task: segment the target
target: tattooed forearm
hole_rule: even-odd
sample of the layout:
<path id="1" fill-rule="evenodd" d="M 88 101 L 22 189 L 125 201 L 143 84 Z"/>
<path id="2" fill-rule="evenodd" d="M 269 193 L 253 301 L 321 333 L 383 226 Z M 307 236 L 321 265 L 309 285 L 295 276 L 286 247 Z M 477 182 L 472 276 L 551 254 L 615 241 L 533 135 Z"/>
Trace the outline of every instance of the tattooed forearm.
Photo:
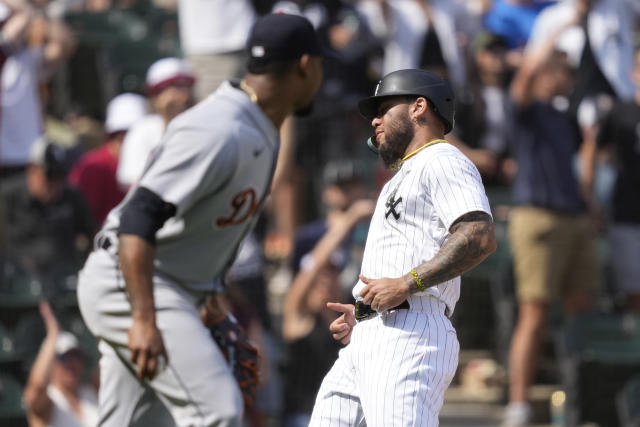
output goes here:
<path id="1" fill-rule="evenodd" d="M 470 212 L 459 219 L 451 228 L 451 236 L 436 255 L 430 260 L 415 268 L 425 287 L 433 286 L 456 277 L 476 266 L 496 249 L 496 244 L 493 224 L 489 215 L 483 212 Z M 409 273 L 405 278 L 410 287 L 410 292 L 414 293 L 419 291 L 415 280 Z"/>

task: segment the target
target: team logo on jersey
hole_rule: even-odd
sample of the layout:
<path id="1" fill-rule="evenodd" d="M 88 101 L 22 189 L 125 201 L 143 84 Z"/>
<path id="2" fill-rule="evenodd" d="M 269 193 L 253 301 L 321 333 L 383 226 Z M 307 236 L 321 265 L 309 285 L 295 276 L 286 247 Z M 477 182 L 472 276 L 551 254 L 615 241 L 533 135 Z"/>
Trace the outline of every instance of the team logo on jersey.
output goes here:
<path id="1" fill-rule="evenodd" d="M 248 188 L 236 194 L 232 199 L 231 203 L 232 211 L 230 215 L 226 217 L 220 217 L 215 220 L 215 224 L 220 227 L 230 226 L 239 224 L 251 217 L 257 212 L 261 204 L 257 197 L 254 188 Z"/>
<path id="2" fill-rule="evenodd" d="M 396 188 L 390 195 L 387 199 L 385 205 L 387 209 L 385 213 L 385 219 L 388 219 L 389 215 L 393 215 L 396 220 L 400 219 L 400 214 L 398 206 L 402 201 L 402 196 L 397 199 L 395 198 L 398 189 Z"/>

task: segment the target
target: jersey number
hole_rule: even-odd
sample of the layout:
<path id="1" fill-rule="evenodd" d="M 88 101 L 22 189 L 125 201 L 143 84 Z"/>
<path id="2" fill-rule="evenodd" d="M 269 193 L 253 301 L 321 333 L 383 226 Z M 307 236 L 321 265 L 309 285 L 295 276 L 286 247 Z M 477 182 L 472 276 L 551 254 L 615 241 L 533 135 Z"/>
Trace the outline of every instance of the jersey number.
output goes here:
<path id="1" fill-rule="evenodd" d="M 236 225 L 244 221 L 255 214 L 261 204 L 257 199 L 256 194 L 254 189 L 250 188 L 240 192 L 233 197 L 231 204 L 233 211 L 229 217 L 221 217 L 216 220 L 216 225 L 222 227 Z"/>

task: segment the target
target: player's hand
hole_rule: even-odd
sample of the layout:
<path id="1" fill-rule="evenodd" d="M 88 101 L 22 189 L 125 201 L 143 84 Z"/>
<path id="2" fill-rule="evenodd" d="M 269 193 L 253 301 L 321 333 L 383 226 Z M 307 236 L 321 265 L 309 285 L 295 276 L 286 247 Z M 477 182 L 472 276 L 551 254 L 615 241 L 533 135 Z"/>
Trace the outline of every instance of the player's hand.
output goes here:
<path id="1" fill-rule="evenodd" d="M 128 333 L 128 347 L 131 352 L 130 360 L 137 366 L 137 377 L 141 380 L 147 379 L 152 380 L 155 376 L 157 371 L 161 365 L 166 366 L 168 359 L 161 334 L 154 322 L 134 319 L 133 323 Z"/>
<path id="2" fill-rule="evenodd" d="M 339 341 L 344 345 L 349 344 L 352 330 L 356 323 L 354 311 L 354 305 L 328 302 L 326 306 L 330 309 L 343 314 L 330 324 L 329 329 L 332 333 L 335 340 Z"/>
<path id="3" fill-rule="evenodd" d="M 390 278 L 370 279 L 360 275 L 360 280 L 367 285 L 361 290 L 360 295 L 363 299 L 363 302 L 371 306 L 371 308 L 379 312 L 383 312 L 400 304 L 406 300 L 410 296 L 409 286 L 403 278 Z"/>

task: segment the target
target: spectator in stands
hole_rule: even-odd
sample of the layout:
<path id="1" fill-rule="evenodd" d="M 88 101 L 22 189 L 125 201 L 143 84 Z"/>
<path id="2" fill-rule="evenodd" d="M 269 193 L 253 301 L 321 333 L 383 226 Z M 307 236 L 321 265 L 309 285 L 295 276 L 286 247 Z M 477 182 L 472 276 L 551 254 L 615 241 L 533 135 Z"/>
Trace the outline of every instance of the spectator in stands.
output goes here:
<path id="1" fill-rule="evenodd" d="M 0 39 L 0 73 L 6 60 L 13 52 L 16 40 L 22 38 L 21 34 L 26 28 L 28 21 L 24 13 L 12 13 L 11 9 L 3 2 L 0 2 L 0 33 L 2 37 Z"/>
<path id="2" fill-rule="evenodd" d="M 369 136 L 370 130 L 362 120 L 355 107 L 358 100 L 372 92 L 378 79 L 374 79 L 373 63 L 382 56 L 382 47 L 377 37 L 373 35 L 364 19 L 352 5 L 342 0 L 322 1 L 314 0 L 278 1 L 274 6 L 274 10 L 303 15 L 313 22 L 326 46 L 335 54 L 323 59 L 324 73 L 323 84 L 315 101 L 313 111 L 307 116 L 289 120 L 281 129 L 281 149 L 274 179 L 271 208 L 275 222 L 275 232 L 270 233 L 267 239 L 268 252 L 282 259 L 290 255 L 296 227 L 317 213 L 321 208 L 320 196 L 323 186 L 321 169 L 324 165 L 337 159 L 365 157 L 375 161 L 362 142 Z"/>
<path id="3" fill-rule="evenodd" d="M 341 107 L 353 109 L 358 99 L 372 91 L 378 79 L 374 78 L 375 74 L 372 63 L 382 57 L 383 52 L 381 42 L 370 30 L 365 19 L 350 2 L 342 0 L 321 1 L 317 0 L 302 0 L 290 1 L 278 1 L 273 8 L 273 12 L 280 12 L 303 15 L 311 21 L 327 46 L 335 54 L 323 60 L 324 70 L 324 79 L 317 104 L 324 102 L 331 103 L 333 108 Z M 340 122 L 334 118 L 333 122 Z"/>
<path id="4" fill-rule="evenodd" d="M 287 294 L 284 303 L 282 332 L 288 357 L 284 386 L 285 390 L 284 427 L 299 427 L 308 425 L 315 400 L 317 390 L 336 357 L 341 345 L 325 332 L 329 324 L 335 319 L 335 315 L 327 307 L 327 303 L 334 298 L 340 298 L 344 291 L 341 287 L 339 278 L 347 256 L 341 247 L 358 223 L 371 217 L 375 205 L 372 200 L 361 199 L 353 203 L 344 211 L 333 213 L 328 228 L 310 251 L 299 258 L 299 269 Z"/>
<path id="5" fill-rule="evenodd" d="M 24 390 L 24 401 L 26 408 L 29 425 L 33 427 L 43 426 L 58 427 L 94 427 L 98 422 L 98 402 L 96 390 L 82 381 L 84 366 L 83 353 L 76 337 L 69 332 L 61 331 L 55 316 L 47 302 L 43 300 L 40 304 L 40 311 L 46 327 L 47 334 L 31 369 L 27 383 Z"/>
<path id="6" fill-rule="evenodd" d="M 513 163 L 507 156 L 512 118 L 508 89 L 508 85 L 512 71 L 507 63 L 507 43 L 505 39 L 495 34 L 484 32 L 478 34 L 471 44 L 469 76 L 469 82 L 457 98 L 456 113 L 456 125 L 453 137 L 449 139 L 472 160 L 482 175 L 485 186 L 510 183 L 513 173 Z"/>
<path id="7" fill-rule="evenodd" d="M 54 272 L 75 274 L 87 255 L 95 229 L 93 217 L 82 194 L 77 190 L 67 185 L 67 171 L 64 158 L 65 152 L 60 146 L 41 137 L 32 147 L 25 175 L 17 175 L 5 180 L 0 188 L 4 208 L 3 210 L 6 235 L 3 243 L 7 259 L 29 273 L 41 277 L 47 277 Z"/>
<path id="8" fill-rule="evenodd" d="M 530 424 L 532 413 L 528 399 L 528 390 L 533 381 L 545 325 L 551 307 L 557 299 L 561 299 L 566 314 L 570 316 L 590 309 L 600 276 L 593 238 L 594 231 L 579 190 L 577 179 L 573 172 L 573 160 L 581 140 L 579 128 L 567 113 L 568 103 L 567 96 L 571 88 L 571 73 L 564 54 L 554 50 L 555 39 L 564 30 L 560 27 L 539 49 L 527 52 L 511 86 L 511 95 L 516 105 L 515 128 L 512 150 L 519 167 L 513 187 L 515 201 L 519 205 L 512 210 L 509 227 L 509 236 L 513 257 L 518 305 L 518 320 L 512 337 L 509 362 L 509 403 L 505 411 L 504 426 L 518 426 Z"/>
<path id="9" fill-rule="evenodd" d="M 632 72 L 633 80 L 636 87 L 635 99 L 628 101 L 618 101 L 600 123 L 597 135 L 597 152 L 587 157 L 585 169 L 593 171 L 596 161 L 596 154 L 606 154 L 617 171 L 614 187 L 608 232 L 614 278 L 614 292 L 623 298 L 626 309 L 640 313 L 640 264 L 637 259 L 640 252 L 640 103 L 640 48 L 635 54 L 635 65 Z M 584 183 L 591 203 L 598 204 L 593 180 Z M 597 213 L 604 211 L 602 207 L 596 205 L 593 209 Z M 582 176 L 593 177 L 593 172 Z"/>
<path id="10" fill-rule="evenodd" d="M 508 49 L 519 49 L 524 48 L 528 40 L 535 21 L 539 13 L 545 8 L 555 3 L 555 1 L 547 0 L 493 0 L 491 8 L 486 14 L 484 20 L 486 29 L 491 32 L 504 38 Z"/>
<path id="11" fill-rule="evenodd" d="M 67 28 L 61 21 L 48 19 L 27 0 L 18 0 L 10 2 L 5 1 L 12 9 L 12 14 L 2 31 L 12 33 L 11 54 L 7 59 L 2 70 L 0 96 L 0 166 L 2 177 L 16 171 L 23 171 L 27 164 L 31 145 L 42 133 L 42 106 L 46 103 L 41 99 L 40 84 L 50 79 L 58 66 L 73 52 L 74 42 Z"/>
<path id="12" fill-rule="evenodd" d="M 345 159 L 331 161 L 324 166 L 321 181 L 318 185 L 322 186 L 320 192 L 321 198 L 317 203 L 322 206 L 317 214 L 313 219 L 304 223 L 298 228 L 294 241 L 294 253 L 291 262 L 291 271 L 298 271 L 302 256 L 311 251 L 320 238 L 325 235 L 334 220 L 338 218 L 358 200 L 367 199 L 368 188 L 364 185 L 362 175 L 355 161 Z M 350 244 L 348 240 L 343 243 Z"/>
<path id="13" fill-rule="evenodd" d="M 109 211 L 121 201 L 126 193 L 118 183 L 116 177 L 119 155 L 122 143 L 129 128 L 146 114 L 146 100 L 141 95 L 126 93 L 117 96 L 111 100 L 107 106 L 104 127 L 107 135 L 103 145 L 84 154 L 77 162 L 71 171 L 69 177 L 69 182 L 80 190 L 84 195 L 92 211 L 97 224 L 102 224 Z"/>
<path id="14" fill-rule="evenodd" d="M 147 92 L 150 102 L 152 114 L 147 115 L 133 124 L 125 136 L 120 153 L 117 174 L 117 180 L 126 191 L 140 177 L 150 153 L 159 143 L 170 121 L 191 106 L 194 100 L 194 89 L 195 77 L 187 62 L 181 59 L 172 57 L 159 59 L 150 66 L 147 72 L 146 79 Z"/>
<path id="15" fill-rule="evenodd" d="M 197 80 L 195 92 L 198 101 L 203 99 L 218 88 L 221 82 L 228 79 L 241 76 L 245 67 L 246 55 L 244 51 L 249 31 L 256 18 L 256 14 L 251 0 L 178 0 L 178 14 L 181 46 L 187 60 L 193 68 Z"/>
<path id="16" fill-rule="evenodd" d="M 447 77 L 456 88 L 462 87 L 466 77 L 464 58 L 457 42 L 456 29 L 456 19 L 459 13 L 460 4 L 447 0 L 409 0 L 405 1 L 373 0 L 358 0 L 357 5 L 358 9 L 365 17 L 371 30 L 384 44 L 384 56 L 380 76 L 396 70 L 410 68 L 425 68 Z"/>
<path id="17" fill-rule="evenodd" d="M 556 45 L 558 49 L 567 53 L 570 64 L 580 70 L 577 76 L 571 107 L 574 113 L 578 111 L 579 106 L 583 99 L 605 93 L 621 99 L 630 100 L 634 95 L 634 87 L 628 72 L 633 66 L 633 28 L 640 14 L 640 3 L 634 0 L 562 0 L 542 11 L 535 23 L 526 49 L 534 49 L 545 41 L 559 28 L 565 28 L 557 38 Z"/>

